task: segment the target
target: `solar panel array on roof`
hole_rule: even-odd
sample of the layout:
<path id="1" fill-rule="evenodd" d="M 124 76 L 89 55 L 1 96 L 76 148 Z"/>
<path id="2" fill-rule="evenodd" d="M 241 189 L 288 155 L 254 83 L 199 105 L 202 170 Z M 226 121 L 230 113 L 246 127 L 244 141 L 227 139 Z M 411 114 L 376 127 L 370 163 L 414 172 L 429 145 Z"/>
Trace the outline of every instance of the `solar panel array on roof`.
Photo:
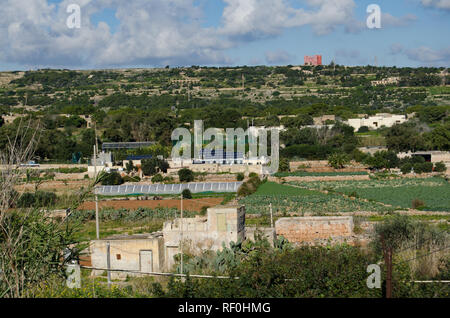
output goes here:
<path id="1" fill-rule="evenodd" d="M 154 157 L 151 155 L 129 155 L 131 156 L 127 156 L 126 160 L 134 160 L 132 161 L 141 160 L 151 159 Z"/>
<path id="2" fill-rule="evenodd" d="M 160 195 L 167 194 L 180 194 L 183 190 L 188 189 L 193 193 L 213 192 L 220 193 L 232 193 L 236 192 L 242 184 L 242 182 L 220 182 L 216 183 L 201 183 L 179 184 L 164 184 L 142 185 L 103 186 L 99 187 L 95 189 L 95 194 L 109 196 L 125 195 L 148 194 Z"/>
<path id="3" fill-rule="evenodd" d="M 241 152 L 228 152 L 221 149 L 220 150 L 206 149 L 202 149 L 199 153 L 201 158 L 208 159 L 225 159 L 223 160 L 230 159 L 244 159 L 244 154 Z"/>
<path id="4" fill-rule="evenodd" d="M 102 144 L 102 148 L 103 150 L 112 149 L 135 149 L 147 147 L 151 146 L 155 144 L 155 142 L 120 142 L 112 143 L 114 142 L 110 143 L 104 143 Z"/>

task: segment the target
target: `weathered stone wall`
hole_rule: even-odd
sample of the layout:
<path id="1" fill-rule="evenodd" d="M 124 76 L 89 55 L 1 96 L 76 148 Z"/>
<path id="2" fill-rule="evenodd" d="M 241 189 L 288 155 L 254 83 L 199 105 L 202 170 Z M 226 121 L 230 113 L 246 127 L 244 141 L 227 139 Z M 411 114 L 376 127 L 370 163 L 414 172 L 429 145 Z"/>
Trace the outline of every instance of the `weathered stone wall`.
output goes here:
<path id="1" fill-rule="evenodd" d="M 290 243 L 310 243 L 318 240 L 335 239 L 335 238 L 350 237 L 353 235 L 353 217 L 293 217 L 291 218 L 282 218 L 276 221 L 275 228 L 277 236 L 284 236 Z"/>

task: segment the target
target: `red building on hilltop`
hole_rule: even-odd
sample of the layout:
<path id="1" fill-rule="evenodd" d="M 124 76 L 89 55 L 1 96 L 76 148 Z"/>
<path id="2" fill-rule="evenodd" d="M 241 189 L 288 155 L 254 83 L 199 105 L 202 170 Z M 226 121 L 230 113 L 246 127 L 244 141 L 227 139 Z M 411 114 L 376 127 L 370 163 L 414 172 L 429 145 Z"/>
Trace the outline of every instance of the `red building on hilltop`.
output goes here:
<path id="1" fill-rule="evenodd" d="M 315 66 L 322 65 L 322 56 L 320 55 L 316 55 L 312 56 L 305 56 L 304 59 L 304 64 L 307 65 L 311 65 Z"/>

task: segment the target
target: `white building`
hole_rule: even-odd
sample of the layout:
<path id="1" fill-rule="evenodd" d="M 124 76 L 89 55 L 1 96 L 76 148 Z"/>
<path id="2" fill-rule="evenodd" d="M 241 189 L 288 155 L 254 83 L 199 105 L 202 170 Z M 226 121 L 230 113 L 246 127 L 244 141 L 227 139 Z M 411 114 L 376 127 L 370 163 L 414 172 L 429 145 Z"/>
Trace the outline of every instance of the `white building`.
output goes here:
<path id="1" fill-rule="evenodd" d="M 356 118 L 350 119 L 345 123 L 347 124 L 355 129 L 357 132 L 361 127 L 366 126 L 370 129 L 377 129 L 384 126 L 387 127 L 391 127 L 395 125 L 395 124 L 399 124 L 403 123 L 407 121 L 406 115 L 398 115 L 383 113 L 381 113 L 374 116 L 363 118 Z"/>

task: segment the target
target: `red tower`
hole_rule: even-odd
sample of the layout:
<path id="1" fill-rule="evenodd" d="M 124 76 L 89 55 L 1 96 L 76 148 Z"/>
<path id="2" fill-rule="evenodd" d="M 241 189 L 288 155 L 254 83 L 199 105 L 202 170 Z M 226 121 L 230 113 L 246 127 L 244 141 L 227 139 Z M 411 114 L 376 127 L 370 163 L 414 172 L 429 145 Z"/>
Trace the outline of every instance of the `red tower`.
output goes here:
<path id="1" fill-rule="evenodd" d="M 322 65 L 322 56 L 320 55 L 316 55 L 312 56 L 305 56 L 304 59 L 304 64 L 307 65 L 311 65 L 315 66 Z"/>

